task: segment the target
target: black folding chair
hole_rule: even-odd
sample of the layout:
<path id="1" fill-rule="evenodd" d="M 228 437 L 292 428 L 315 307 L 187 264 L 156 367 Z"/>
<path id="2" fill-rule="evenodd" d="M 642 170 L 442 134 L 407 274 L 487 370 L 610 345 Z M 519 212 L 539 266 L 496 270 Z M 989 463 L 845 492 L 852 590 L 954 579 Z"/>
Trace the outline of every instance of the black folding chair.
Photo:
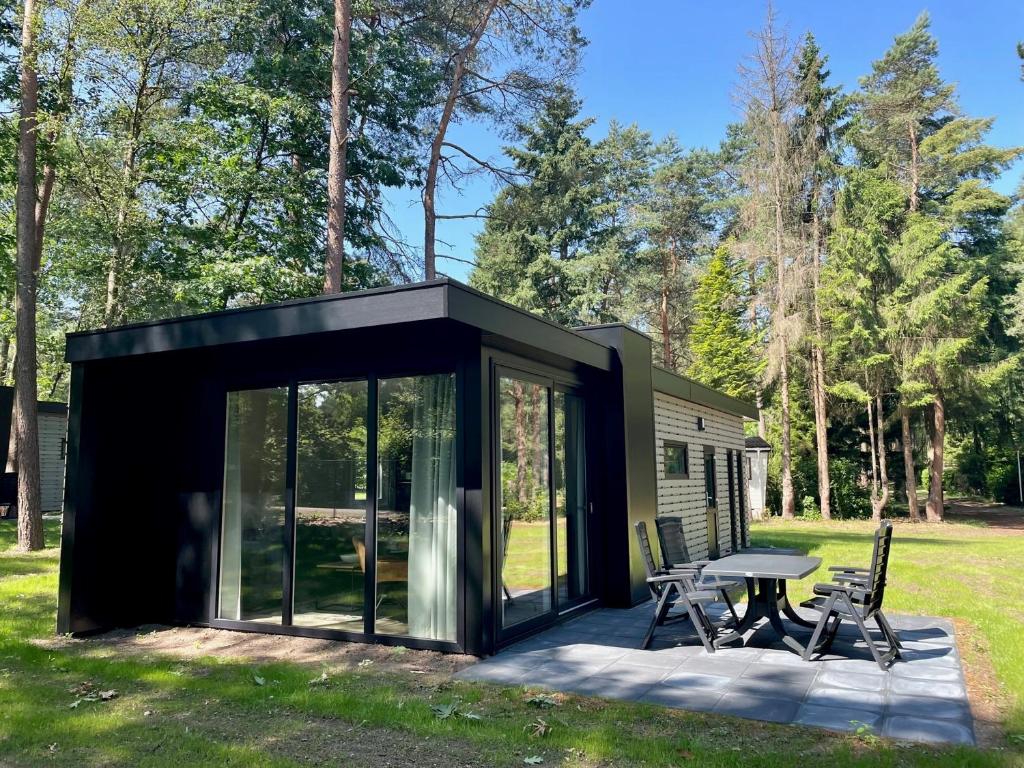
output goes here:
<path id="1" fill-rule="evenodd" d="M 640 648 L 647 649 L 650 645 L 656 628 L 670 622 L 669 611 L 674 605 L 681 605 L 687 612 L 676 619 L 689 618 L 706 650 L 712 654 L 715 650 L 715 641 L 718 637 L 718 628 L 710 619 L 702 606 L 718 602 L 720 593 L 716 590 L 696 589 L 694 582 L 698 572 L 687 569 L 675 569 L 668 571 L 657 568 L 645 522 L 637 521 L 635 527 L 647 577 L 646 581 L 655 604 L 654 616 Z"/>
<path id="2" fill-rule="evenodd" d="M 834 573 L 834 582 L 817 584 L 814 588 L 815 597 L 802 605 L 821 609 L 821 616 L 802 657 L 807 661 L 815 653 L 827 651 L 832 644 L 844 619 L 852 620 L 856 624 L 874 659 L 884 672 L 900 656 L 901 642 L 882 611 L 888 562 L 892 536 L 892 523 L 884 520 L 876 531 L 871 565 L 867 569 L 842 567 Z M 880 630 L 886 647 L 880 648 L 868 630 L 867 623 L 873 619 Z"/>
<path id="3" fill-rule="evenodd" d="M 669 572 L 680 569 L 696 572 L 694 587 L 698 590 L 713 590 L 719 593 L 721 601 L 725 603 L 735 622 L 740 623 L 728 591 L 745 590 L 746 586 L 744 581 L 717 577 L 708 577 L 703 575 L 703 569 L 711 560 L 690 560 L 681 519 L 674 517 L 657 517 L 656 524 L 665 571 Z"/>

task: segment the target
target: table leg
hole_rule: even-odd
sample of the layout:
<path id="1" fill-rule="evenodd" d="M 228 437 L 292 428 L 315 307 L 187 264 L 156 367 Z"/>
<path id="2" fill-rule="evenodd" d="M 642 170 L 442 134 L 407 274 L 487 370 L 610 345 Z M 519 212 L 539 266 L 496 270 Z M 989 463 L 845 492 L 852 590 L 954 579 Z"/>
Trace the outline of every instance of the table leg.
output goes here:
<path id="1" fill-rule="evenodd" d="M 785 580 L 778 581 L 778 593 L 779 601 L 783 614 L 792 622 L 800 626 L 813 630 L 816 626 L 817 622 L 803 619 L 796 611 L 788 599 Z"/>
<path id="2" fill-rule="evenodd" d="M 768 593 L 767 598 L 767 613 L 771 625 L 782 642 L 802 656 L 806 648 L 788 633 L 779 612 L 781 606 L 786 605 L 784 587 L 780 591 L 778 580 L 765 580 Z"/>
<path id="3" fill-rule="evenodd" d="M 732 642 L 750 630 L 758 619 L 764 616 L 762 603 L 764 598 L 763 583 L 761 594 L 757 593 L 757 584 L 753 578 L 746 578 L 748 597 L 746 610 L 738 625 L 730 632 L 716 639 L 715 646 L 719 647 Z"/>

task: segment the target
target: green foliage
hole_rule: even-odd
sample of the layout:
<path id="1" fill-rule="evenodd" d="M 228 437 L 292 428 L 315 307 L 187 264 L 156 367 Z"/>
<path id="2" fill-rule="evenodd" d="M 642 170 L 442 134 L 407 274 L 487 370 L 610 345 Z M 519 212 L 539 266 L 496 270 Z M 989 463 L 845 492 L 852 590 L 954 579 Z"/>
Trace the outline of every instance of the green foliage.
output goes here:
<path id="1" fill-rule="evenodd" d="M 731 262 L 727 248 L 723 247 L 718 249 L 699 277 L 694 295 L 694 320 L 690 335 L 691 362 L 687 373 L 696 380 L 735 397 L 747 400 L 753 399 L 755 386 L 763 368 L 756 346 L 759 342 L 757 335 L 748 328 L 745 319 L 745 299 L 738 266 Z"/>

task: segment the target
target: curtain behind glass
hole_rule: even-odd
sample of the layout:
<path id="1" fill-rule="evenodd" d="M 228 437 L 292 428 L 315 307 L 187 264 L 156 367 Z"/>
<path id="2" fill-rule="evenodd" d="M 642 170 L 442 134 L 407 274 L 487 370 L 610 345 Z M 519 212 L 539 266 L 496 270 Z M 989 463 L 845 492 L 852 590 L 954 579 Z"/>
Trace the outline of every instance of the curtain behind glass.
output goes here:
<path id="1" fill-rule="evenodd" d="M 457 542 L 455 449 L 455 377 L 451 375 L 417 377 L 413 424 L 411 500 L 410 506 L 408 612 L 409 636 L 454 641 L 456 637 L 456 586 Z"/>

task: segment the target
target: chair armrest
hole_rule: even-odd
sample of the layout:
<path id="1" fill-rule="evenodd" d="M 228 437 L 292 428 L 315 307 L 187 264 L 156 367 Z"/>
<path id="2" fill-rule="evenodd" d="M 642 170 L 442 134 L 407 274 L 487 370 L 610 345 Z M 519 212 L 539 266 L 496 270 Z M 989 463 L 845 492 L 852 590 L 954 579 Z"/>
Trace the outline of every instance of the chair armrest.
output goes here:
<path id="1" fill-rule="evenodd" d="M 866 576 L 850 576 L 838 575 L 833 578 L 833 584 L 857 586 L 867 586 L 868 580 Z"/>
<path id="2" fill-rule="evenodd" d="M 824 592 L 842 592 L 848 594 L 853 597 L 866 598 L 870 593 L 868 590 L 852 585 L 839 584 L 835 583 L 820 583 L 815 585 L 814 590 L 816 591 L 820 590 Z"/>
<path id="3" fill-rule="evenodd" d="M 676 583 L 680 583 L 682 579 L 681 574 L 663 574 L 649 577 L 645 580 L 649 584 L 673 582 Z"/>
<path id="4" fill-rule="evenodd" d="M 860 574 L 869 574 L 871 569 L 858 567 L 838 566 L 833 566 L 828 568 L 828 571 L 837 573 Z"/>
<path id="5" fill-rule="evenodd" d="M 679 574 L 695 576 L 699 576 L 702 569 L 688 566 L 686 565 L 674 565 L 668 569 L 668 572 L 674 574 Z"/>

